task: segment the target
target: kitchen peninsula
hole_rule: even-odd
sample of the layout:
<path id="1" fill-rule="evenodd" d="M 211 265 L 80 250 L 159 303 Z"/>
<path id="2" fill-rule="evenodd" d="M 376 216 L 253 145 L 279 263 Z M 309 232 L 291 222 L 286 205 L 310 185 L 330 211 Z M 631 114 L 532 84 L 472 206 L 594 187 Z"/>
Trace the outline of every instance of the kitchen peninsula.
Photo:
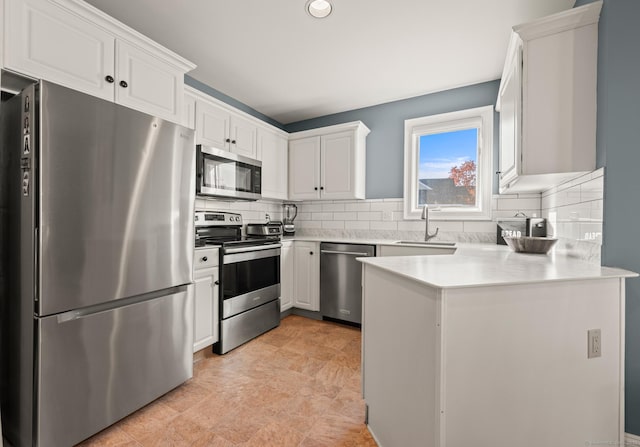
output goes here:
<path id="1" fill-rule="evenodd" d="M 368 407 L 368 427 L 381 447 L 404 445 L 438 446 L 489 445 L 496 447 L 553 445 L 580 446 L 599 442 L 624 443 L 624 296 L 625 278 L 638 276 L 631 272 L 582 262 L 553 255 L 528 255 L 487 247 L 461 247 L 455 255 L 441 256 L 363 258 L 363 394 Z"/>

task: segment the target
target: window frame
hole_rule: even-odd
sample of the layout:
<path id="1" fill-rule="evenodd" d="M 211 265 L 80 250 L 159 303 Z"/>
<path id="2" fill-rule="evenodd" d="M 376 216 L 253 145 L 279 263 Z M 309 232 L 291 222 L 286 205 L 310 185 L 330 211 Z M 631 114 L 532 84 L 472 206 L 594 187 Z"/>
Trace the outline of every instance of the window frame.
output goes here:
<path id="1" fill-rule="evenodd" d="M 405 120 L 404 137 L 404 218 L 408 220 L 420 219 L 422 208 L 417 206 L 418 198 L 418 182 L 419 140 L 422 135 L 448 132 L 473 128 L 478 128 L 478 143 L 476 192 L 477 206 L 473 207 L 444 207 L 430 206 L 430 220 L 491 220 L 491 210 L 493 146 L 493 105 L 474 108 Z"/>

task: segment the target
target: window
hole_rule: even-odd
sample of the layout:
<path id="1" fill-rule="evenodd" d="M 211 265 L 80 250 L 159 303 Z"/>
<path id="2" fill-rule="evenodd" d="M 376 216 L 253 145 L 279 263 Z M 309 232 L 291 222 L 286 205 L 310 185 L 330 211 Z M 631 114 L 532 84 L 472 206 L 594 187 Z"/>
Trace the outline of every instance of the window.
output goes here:
<path id="1" fill-rule="evenodd" d="M 420 218 L 422 207 L 427 204 L 431 212 L 430 219 L 490 219 L 491 181 L 491 171 L 493 140 L 493 106 L 478 108 L 407 120 L 405 122 L 405 161 L 404 218 L 409 219 Z"/>

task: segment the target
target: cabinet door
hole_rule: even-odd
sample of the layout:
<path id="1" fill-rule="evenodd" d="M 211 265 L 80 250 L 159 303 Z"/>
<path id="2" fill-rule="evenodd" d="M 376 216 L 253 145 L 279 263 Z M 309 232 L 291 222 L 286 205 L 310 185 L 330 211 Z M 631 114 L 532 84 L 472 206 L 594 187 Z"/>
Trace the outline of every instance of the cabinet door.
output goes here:
<path id="1" fill-rule="evenodd" d="M 116 45 L 117 64 L 116 91 L 116 102 L 146 113 L 176 122 L 182 122 L 182 105 L 184 90 L 184 73 L 158 58 L 128 43 L 117 40 Z"/>
<path id="2" fill-rule="evenodd" d="M 520 49 L 513 55 L 514 59 L 511 62 L 511 69 L 504 83 L 504 87 L 500 93 L 500 137 L 499 170 L 500 188 L 505 188 L 518 174 L 520 162 L 521 138 L 522 84 L 521 72 L 522 58 Z"/>
<path id="3" fill-rule="evenodd" d="M 265 198 L 287 200 L 288 196 L 287 186 L 288 174 L 287 170 L 288 164 L 288 147 L 286 138 L 263 129 L 258 129 L 258 147 L 257 158 L 262 161 L 262 197 Z"/>
<path id="4" fill-rule="evenodd" d="M 6 67 L 28 75 L 46 80 L 111 101 L 114 100 L 114 83 L 108 83 L 106 76 L 116 77 L 114 62 L 115 39 L 111 36 L 89 22 L 72 14 L 48 1 L 28 0 L 6 0 L 4 21 L 5 33 L 5 47 L 4 62 Z"/>
<path id="5" fill-rule="evenodd" d="M 229 112 L 208 102 L 198 100 L 196 106 L 196 143 L 211 146 L 218 149 L 225 150 L 229 150 L 229 146 L 230 136 L 229 137 L 230 116 Z"/>
<path id="6" fill-rule="evenodd" d="M 312 137 L 289 141 L 289 200 L 297 200 L 320 199 L 320 136 Z"/>
<path id="7" fill-rule="evenodd" d="M 342 132 L 328 135 L 321 136 L 321 195 L 322 199 L 344 199 L 355 198 L 355 176 L 356 172 L 355 159 L 355 136 L 354 132 Z"/>
<path id="8" fill-rule="evenodd" d="M 294 257 L 295 265 L 294 288 L 294 301 L 293 306 L 299 308 L 314 311 L 319 311 L 319 278 L 320 270 L 318 245 L 316 243 L 294 242 Z"/>
<path id="9" fill-rule="evenodd" d="M 230 120 L 230 125 L 231 143 L 230 150 L 239 155 L 255 159 L 256 157 L 257 135 L 257 126 L 250 121 L 238 116 L 231 115 Z"/>
<path id="10" fill-rule="evenodd" d="M 195 129 L 196 125 L 196 104 L 197 100 L 195 96 L 185 91 L 183 105 L 182 125 L 183 125 L 192 129 Z"/>
<path id="11" fill-rule="evenodd" d="M 219 286 L 218 285 L 219 277 L 218 268 L 195 271 L 194 277 L 195 288 L 194 313 L 194 340 L 193 351 L 195 352 L 213 344 L 218 341 L 219 312 L 218 303 Z"/>
<path id="12" fill-rule="evenodd" d="M 294 261 L 294 253 L 291 242 L 282 244 L 281 252 L 281 311 L 291 308 L 293 304 L 294 271 L 295 262 Z"/>

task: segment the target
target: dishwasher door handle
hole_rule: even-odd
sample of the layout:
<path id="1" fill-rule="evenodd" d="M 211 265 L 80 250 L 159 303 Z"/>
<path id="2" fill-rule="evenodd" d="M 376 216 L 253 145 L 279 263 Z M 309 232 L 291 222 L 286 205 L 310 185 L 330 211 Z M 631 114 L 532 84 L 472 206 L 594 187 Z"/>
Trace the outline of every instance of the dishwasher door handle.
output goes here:
<path id="1" fill-rule="evenodd" d="M 349 255 L 356 256 L 367 257 L 371 256 L 367 253 L 363 252 L 351 252 L 345 251 L 325 250 L 321 250 L 321 254 L 336 254 Z"/>

